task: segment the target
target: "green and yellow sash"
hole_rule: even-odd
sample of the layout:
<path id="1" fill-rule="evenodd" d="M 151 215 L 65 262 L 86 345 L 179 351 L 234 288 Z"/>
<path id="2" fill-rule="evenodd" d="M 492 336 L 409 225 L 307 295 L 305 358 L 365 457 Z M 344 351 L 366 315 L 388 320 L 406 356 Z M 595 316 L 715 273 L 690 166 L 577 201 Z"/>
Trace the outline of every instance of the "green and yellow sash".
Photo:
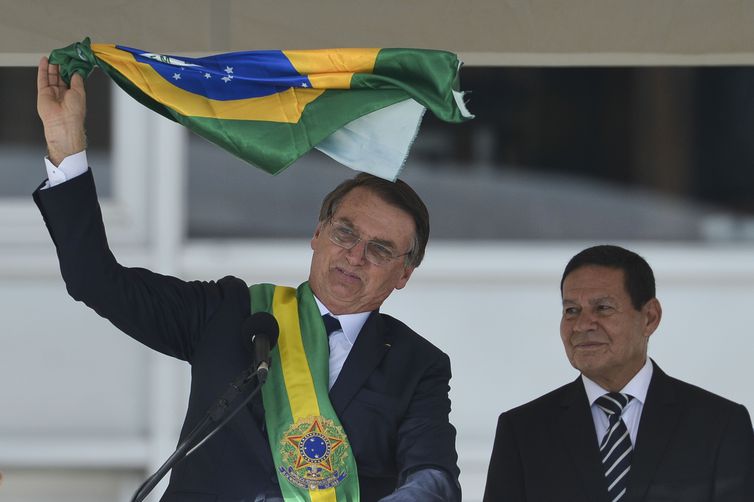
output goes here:
<path id="1" fill-rule="evenodd" d="M 346 435 L 330 401 L 328 393 L 329 369 L 329 345 L 320 313 L 309 286 L 306 281 L 297 289 L 266 284 L 258 284 L 250 287 L 252 312 L 265 311 L 271 313 L 279 323 L 280 333 L 277 345 L 271 354 L 271 365 L 267 381 L 262 390 L 268 436 L 281 490 L 286 501 L 321 502 L 359 502 L 359 487 L 356 463 Z"/>

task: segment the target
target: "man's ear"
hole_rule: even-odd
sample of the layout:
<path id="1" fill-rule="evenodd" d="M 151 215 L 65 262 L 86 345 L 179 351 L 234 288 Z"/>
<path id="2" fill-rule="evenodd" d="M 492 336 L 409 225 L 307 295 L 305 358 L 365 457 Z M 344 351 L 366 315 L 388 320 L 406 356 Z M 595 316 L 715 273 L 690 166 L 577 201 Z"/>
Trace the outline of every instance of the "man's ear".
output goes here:
<path id="1" fill-rule="evenodd" d="M 396 284 L 395 289 L 402 289 L 407 283 L 415 268 L 415 267 L 411 266 L 407 266 L 403 268 L 403 273 Z"/>
<path id="2" fill-rule="evenodd" d="M 652 335 L 659 325 L 662 317 L 662 308 L 658 298 L 651 298 L 642 308 L 644 323 L 644 333 L 647 338 Z"/>
<path id="3" fill-rule="evenodd" d="M 310 246 L 313 250 L 315 246 L 315 241 L 319 238 L 322 231 L 323 222 L 318 222 L 311 240 L 310 242 Z"/>

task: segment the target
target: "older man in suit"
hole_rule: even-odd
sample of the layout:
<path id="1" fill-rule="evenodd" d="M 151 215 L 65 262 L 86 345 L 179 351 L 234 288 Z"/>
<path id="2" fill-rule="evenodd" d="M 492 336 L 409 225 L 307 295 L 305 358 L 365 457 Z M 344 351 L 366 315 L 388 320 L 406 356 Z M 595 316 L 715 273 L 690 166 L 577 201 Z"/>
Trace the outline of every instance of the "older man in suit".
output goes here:
<path id="1" fill-rule="evenodd" d="M 48 149 L 48 180 L 33 194 L 55 244 L 68 291 L 133 338 L 154 349 L 189 362 L 192 367 L 191 397 L 180 437 L 185 438 L 231 381 L 251 364 L 244 346 L 240 329 L 252 312 L 271 311 L 280 323 L 281 350 L 273 352 L 273 363 L 263 394 L 175 468 L 163 502 L 266 502 L 309 500 L 388 501 L 395 502 L 460 500 L 454 429 L 448 421 L 450 365 L 448 357 L 401 322 L 378 311 L 381 304 L 396 289 L 403 288 L 422 259 L 429 234 L 429 218 L 425 205 L 414 191 L 404 182 L 393 183 L 363 174 L 342 183 L 325 198 L 311 243 L 312 255 L 309 280 L 296 289 L 269 285 L 248 285 L 239 278 L 227 277 L 215 282 L 186 281 L 118 264 L 108 247 L 92 175 L 86 161 L 84 125 L 85 93 L 82 78 L 75 74 L 69 88 L 59 78 L 56 66 L 41 60 L 38 75 L 38 110 L 43 122 Z"/>
<path id="2" fill-rule="evenodd" d="M 671 501 L 687 502 L 754 501 L 754 433 L 749 415 L 743 406 L 666 375 L 647 355 L 648 340 L 660 323 L 663 309 L 655 296 L 654 274 L 646 261 L 637 254 L 616 246 L 603 245 L 586 249 L 572 258 L 566 267 L 561 281 L 562 303 L 561 336 L 569 362 L 582 373 L 575 381 L 526 404 L 500 415 L 484 495 L 484 502 L 606 502 Z"/>

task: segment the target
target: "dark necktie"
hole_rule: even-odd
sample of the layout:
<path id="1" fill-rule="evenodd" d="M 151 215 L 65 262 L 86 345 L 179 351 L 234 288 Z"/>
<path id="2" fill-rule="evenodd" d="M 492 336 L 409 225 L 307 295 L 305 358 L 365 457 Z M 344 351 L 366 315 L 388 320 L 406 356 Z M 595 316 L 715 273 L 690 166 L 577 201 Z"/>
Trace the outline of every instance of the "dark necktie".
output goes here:
<path id="1" fill-rule="evenodd" d="M 329 314 L 326 314 L 322 316 L 326 332 L 329 337 L 333 332 L 337 331 L 342 330 L 341 324 L 338 319 Z"/>
<path id="2" fill-rule="evenodd" d="M 616 502 L 625 496 L 632 453 L 632 445 L 628 429 L 621 417 L 621 413 L 632 397 L 626 394 L 618 393 L 609 393 L 598 398 L 595 403 L 607 416 L 609 420 L 608 428 L 600 445 L 600 454 L 608 486 L 609 501 Z"/>

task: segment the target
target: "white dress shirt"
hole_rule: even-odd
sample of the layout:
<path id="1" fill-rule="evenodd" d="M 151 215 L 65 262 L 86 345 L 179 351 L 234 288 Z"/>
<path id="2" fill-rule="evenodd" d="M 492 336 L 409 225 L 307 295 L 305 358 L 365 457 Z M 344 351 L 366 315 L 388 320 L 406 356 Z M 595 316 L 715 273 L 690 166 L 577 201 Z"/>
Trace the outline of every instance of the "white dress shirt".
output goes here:
<path id="1" fill-rule="evenodd" d="M 634 397 L 624 408 L 621 416 L 629 432 L 632 445 L 635 445 L 642 411 L 653 372 L 653 365 L 648 357 L 644 366 L 628 383 L 620 392 Z M 598 398 L 609 392 L 582 374 L 582 379 L 590 405 L 597 435 L 598 444 L 600 444 L 607 430 L 609 420 L 606 414 L 594 403 Z"/>
<path id="2" fill-rule="evenodd" d="M 43 188 L 49 188 L 60 184 L 75 177 L 85 173 L 88 169 L 88 162 L 85 150 L 64 158 L 61 162 L 59 166 L 55 166 L 46 156 L 44 160 L 48 178 Z"/>

